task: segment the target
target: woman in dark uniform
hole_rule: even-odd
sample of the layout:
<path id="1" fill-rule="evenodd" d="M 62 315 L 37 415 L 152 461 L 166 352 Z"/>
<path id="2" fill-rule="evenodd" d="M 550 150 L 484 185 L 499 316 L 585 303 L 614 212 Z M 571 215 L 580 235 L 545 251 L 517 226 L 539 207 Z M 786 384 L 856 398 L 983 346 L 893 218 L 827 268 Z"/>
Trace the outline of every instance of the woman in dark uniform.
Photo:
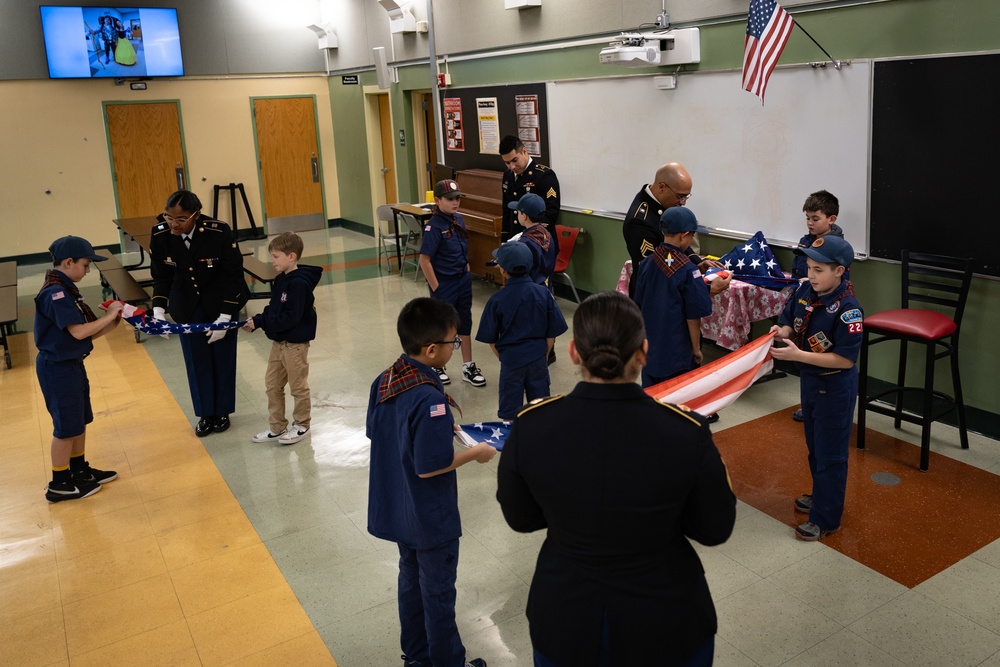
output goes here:
<path id="1" fill-rule="evenodd" d="M 627 297 L 611 291 L 590 296 L 575 312 L 568 356 L 580 369 L 582 380 L 568 396 L 544 399 L 524 409 L 515 420 L 500 460 L 497 496 L 508 524 L 520 533 L 548 529 L 537 563 L 526 610 L 537 666 L 588 666 L 648 664 L 693 666 L 712 664 L 717 619 L 702 565 L 688 538 L 712 546 L 726 541 L 734 528 L 736 499 L 705 419 L 685 408 L 658 402 L 636 385 L 648 348 L 640 309 Z"/>
<path id="2" fill-rule="evenodd" d="M 163 320 L 168 312 L 176 323 L 195 323 L 229 322 L 236 317 L 250 296 L 243 275 L 243 262 L 232 232 L 226 224 L 201 214 L 201 202 L 193 192 L 181 190 L 172 194 L 151 233 L 150 247 L 154 318 Z M 195 430 L 199 437 L 229 429 L 229 414 L 235 411 L 237 330 L 230 329 L 203 333 L 179 334 L 195 413 L 200 419 Z"/>

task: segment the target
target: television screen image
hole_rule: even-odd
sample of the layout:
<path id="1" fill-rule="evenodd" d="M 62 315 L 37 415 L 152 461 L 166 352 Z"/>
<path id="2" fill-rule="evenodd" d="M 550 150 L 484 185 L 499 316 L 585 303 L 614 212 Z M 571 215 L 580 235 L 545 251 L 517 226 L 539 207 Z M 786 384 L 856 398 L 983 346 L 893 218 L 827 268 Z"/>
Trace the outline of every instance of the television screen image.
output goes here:
<path id="1" fill-rule="evenodd" d="M 179 76 L 184 75 L 176 10 L 158 8 L 56 6 L 41 6 L 42 29 L 50 78 L 107 78 Z"/>

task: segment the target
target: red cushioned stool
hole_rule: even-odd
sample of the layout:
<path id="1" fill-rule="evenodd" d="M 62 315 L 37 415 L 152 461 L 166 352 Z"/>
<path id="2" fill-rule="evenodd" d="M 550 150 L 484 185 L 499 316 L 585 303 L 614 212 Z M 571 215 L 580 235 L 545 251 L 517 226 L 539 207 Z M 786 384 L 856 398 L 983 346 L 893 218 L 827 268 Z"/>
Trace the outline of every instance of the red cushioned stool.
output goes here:
<path id="1" fill-rule="evenodd" d="M 870 411 L 894 417 L 894 427 L 899 430 L 902 421 L 921 425 L 921 446 L 920 471 L 928 471 L 931 424 L 952 411 L 956 411 L 962 449 L 968 449 L 967 425 L 960 381 L 958 350 L 960 327 L 971 282 L 971 260 L 902 250 L 902 308 L 880 312 L 865 317 L 862 349 L 860 355 L 857 447 L 864 450 L 866 413 Z M 870 346 L 890 340 L 900 340 L 898 379 L 896 385 L 885 391 L 869 396 L 867 391 L 868 369 L 868 353 Z M 926 345 L 924 380 L 923 387 L 905 387 L 907 347 L 910 342 Z M 953 396 L 934 390 L 935 361 L 950 356 L 953 390 Z M 920 393 L 922 400 L 919 413 L 911 409 L 904 410 L 903 399 L 907 392 Z M 951 316 L 935 310 L 912 308 L 911 302 L 930 303 L 951 311 Z M 880 400 L 888 396 L 895 396 L 894 406 Z"/>

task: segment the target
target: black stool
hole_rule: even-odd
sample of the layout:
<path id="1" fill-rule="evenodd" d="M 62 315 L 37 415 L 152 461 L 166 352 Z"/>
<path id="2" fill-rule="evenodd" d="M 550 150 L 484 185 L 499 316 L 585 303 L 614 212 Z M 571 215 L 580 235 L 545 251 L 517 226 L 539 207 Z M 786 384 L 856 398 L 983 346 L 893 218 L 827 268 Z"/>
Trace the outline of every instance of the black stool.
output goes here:
<path id="1" fill-rule="evenodd" d="M 860 353 L 857 449 L 865 449 L 866 410 L 894 417 L 894 428 L 899 429 L 902 421 L 921 425 L 921 446 L 920 471 L 928 471 L 931 423 L 956 410 L 962 449 L 968 449 L 967 426 L 959 372 L 958 346 L 961 323 L 971 282 L 972 269 L 970 259 L 911 252 L 902 250 L 902 308 L 880 312 L 864 318 L 863 346 Z M 900 340 L 899 368 L 897 384 L 884 392 L 869 396 L 867 392 L 869 346 L 889 340 Z M 925 344 L 926 348 L 924 387 L 905 387 L 907 348 L 909 342 Z M 950 356 L 953 387 L 953 396 L 934 390 L 935 361 Z M 904 411 L 903 399 L 906 392 L 917 392 L 923 397 L 919 412 L 911 409 Z M 911 302 L 925 302 L 952 310 L 951 317 L 935 310 L 911 308 Z M 890 395 L 895 396 L 895 405 L 878 404 L 879 400 Z M 934 398 L 942 405 L 935 410 Z"/>

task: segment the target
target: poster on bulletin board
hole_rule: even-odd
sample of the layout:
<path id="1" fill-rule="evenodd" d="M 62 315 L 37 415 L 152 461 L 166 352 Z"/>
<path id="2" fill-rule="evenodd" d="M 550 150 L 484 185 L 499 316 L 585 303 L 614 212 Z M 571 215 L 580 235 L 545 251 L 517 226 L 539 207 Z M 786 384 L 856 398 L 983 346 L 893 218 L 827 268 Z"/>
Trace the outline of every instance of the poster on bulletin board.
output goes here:
<path id="1" fill-rule="evenodd" d="M 460 98 L 444 98 L 445 127 L 447 142 L 447 149 L 453 151 L 464 151 L 464 130 L 462 120 L 462 106 Z"/>
<path id="2" fill-rule="evenodd" d="M 480 148 L 480 154 L 496 154 L 499 149 L 500 136 L 497 98 L 476 98 L 479 130 Z"/>
<path id="3" fill-rule="evenodd" d="M 541 150 L 539 107 L 537 95 L 516 95 L 515 100 L 518 138 L 522 141 L 529 155 L 536 158 L 540 156 Z"/>

